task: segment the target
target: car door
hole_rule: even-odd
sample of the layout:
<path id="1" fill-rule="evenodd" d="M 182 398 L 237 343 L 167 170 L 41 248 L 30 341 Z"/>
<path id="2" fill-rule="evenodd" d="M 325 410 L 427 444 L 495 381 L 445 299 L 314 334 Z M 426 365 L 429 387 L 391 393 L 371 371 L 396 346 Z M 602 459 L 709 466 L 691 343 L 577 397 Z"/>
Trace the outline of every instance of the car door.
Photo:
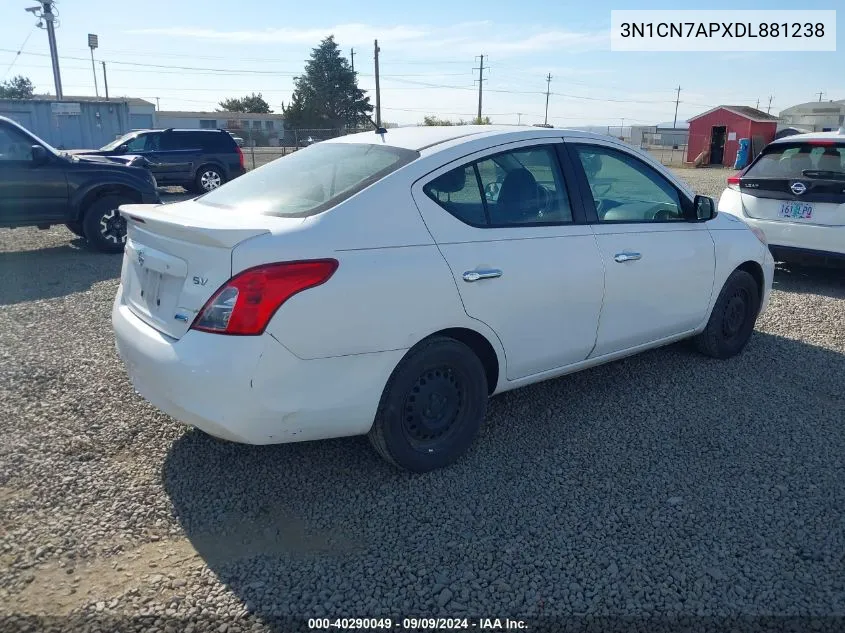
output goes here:
<path id="1" fill-rule="evenodd" d="M 515 380 L 585 360 L 594 345 L 603 292 L 603 268 L 590 227 L 585 222 L 580 203 L 572 194 L 570 167 L 560 165 L 557 148 L 563 143 L 547 139 L 510 144 L 463 158 L 437 170 L 413 184 L 413 196 L 425 222 L 451 270 L 467 314 L 489 326 L 498 336 L 505 351 L 507 380 Z"/>
<path id="2" fill-rule="evenodd" d="M 201 143 L 198 136 L 201 132 L 194 133 L 187 131 L 172 131 L 160 133 L 159 150 L 154 154 L 159 162 L 163 181 L 182 184 L 189 182 L 193 179 L 197 161 L 202 153 Z"/>
<path id="3" fill-rule="evenodd" d="M 568 152 L 577 171 L 585 205 L 605 268 L 605 295 L 595 348 L 590 357 L 597 357 L 629 349 L 693 330 L 706 318 L 714 281 L 715 245 L 704 222 L 687 221 L 694 201 L 653 163 L 618 144 L 576 137 L 567 140 Z"/>
<path id="4" fill-rule="evenodd" d="M 54 221 L 65 221 L 68 208 L 68 189 L 65 171 L 67 162 L 47 150 L 44 163 L 33 160 L 32 147 L 35 141 L 13 126 L 0 122 L 0 223 L 7 226 L 47 223 Z"/>

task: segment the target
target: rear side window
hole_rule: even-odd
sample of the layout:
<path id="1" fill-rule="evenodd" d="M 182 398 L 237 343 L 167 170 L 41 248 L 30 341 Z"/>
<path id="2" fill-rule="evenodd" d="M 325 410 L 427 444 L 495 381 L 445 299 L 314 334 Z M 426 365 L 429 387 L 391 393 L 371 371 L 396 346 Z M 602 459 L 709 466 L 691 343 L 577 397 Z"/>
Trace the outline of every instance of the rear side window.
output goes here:
<path id="1" fill-rule="evenodd" d="M 834 143 L 824 144 L 808 143 L 780 143 L 771 145 L 766 148 L 758 161 L 754 163 L 744 175 L 745 178 L 772 178 L 783 179 L 820 178 L 845 179 L 845 143 Z"/>
<path id="2" fill-rule="evenodd" d="M 236 209 L 239 214 L 247 213 L 285 217 L 305 217 L 325 211 L 419 157 L 416 151 L 380 145 L 349 143 L 319 143 L 297 151 L 290 155 L 277 159 L 234 180 L 219 188 L 200 197 L 202 203 L 220 207 Z"/>
<path id="3" fill-rule="evenodd" d="M 554 147 L 538 146 L 499 153 L 454 169 L 441 175 L 424 186 L 423 190 L 427 196 L 456 218 L 470 225 L 481 227 L 502 227 L 519 225 L 572 223 L 573 218 L 569 197 L 558 165 Z"/>

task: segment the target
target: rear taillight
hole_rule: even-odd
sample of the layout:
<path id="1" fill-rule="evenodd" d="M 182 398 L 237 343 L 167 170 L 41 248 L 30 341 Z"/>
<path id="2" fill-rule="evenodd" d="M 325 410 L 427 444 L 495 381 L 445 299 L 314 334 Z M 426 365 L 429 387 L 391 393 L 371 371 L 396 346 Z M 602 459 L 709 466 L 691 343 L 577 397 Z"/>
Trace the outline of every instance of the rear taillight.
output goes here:
<path id="1" fill-rule="evenodd" d="M 727 182 L 728 188 L 734 190 L 739 191 L 740 187 L 741 179 L 748 170 L 750 166 L 749 165 L 733 175 L 727 178 Z"/>
<path id="2" fill-rule="evenodd" d="M 239 162 L 241 169 L 245 169 L 245 159 L 244 154 L 241 148 L 240 147 L 236 145 L 236 147 L 239 157 Z"/>
<path id="3" fill-rule="evenodd" d="M 338 268 L 338 262 L 332 259 L 267 264 L 246 270 L 235 276 L 225 284 L 209 299 L 190 328 L 206 332 L 233 335 L 261 335 L 272 317 L 282 304 L 295 294 L 326 282 Z"/>

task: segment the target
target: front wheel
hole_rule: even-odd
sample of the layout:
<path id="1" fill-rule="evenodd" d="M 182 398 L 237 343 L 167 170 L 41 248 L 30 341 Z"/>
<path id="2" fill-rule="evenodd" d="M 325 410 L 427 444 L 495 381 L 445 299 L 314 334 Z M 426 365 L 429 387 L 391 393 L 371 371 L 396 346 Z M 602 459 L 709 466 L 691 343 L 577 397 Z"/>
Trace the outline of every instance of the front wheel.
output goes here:
<path id="1" fill-rule="evenodd" d="M 736 270 L 729 276 L 718 297 L 705 330 L 694 339 L 698 350 L 705 355 L 721 359 L 727 359 L 741 352 L 751 337 L 760 307 L 760 296 L 756 281 L 748 272 Z"/>
<path id="2" fill-rule="evenodd" d="M 461 342 L 445 337 L 433 337 L 422 342 L 410 350 L 393 372 L 384 390 L 369 438 L 378 453 L 389 462 L 401 468 L 414 472 L 424 472 L 443 467 L 455 461 L 469 448 L 485 416 L 488 397 L 488 387 L 484 367 L 475 353 Z"/>
<path id="3" fill-rule="evenodd" d="M 96 200 L 85 210 L 82 226 L 85 237 L 90 245 L 98 251 L 110 253 L 118 253 L 124 250 L 126 239 L 126 221 L 117 210 L 120 205 L 133 203 L 129 197 L 117 195 L 107 195 Z"/>

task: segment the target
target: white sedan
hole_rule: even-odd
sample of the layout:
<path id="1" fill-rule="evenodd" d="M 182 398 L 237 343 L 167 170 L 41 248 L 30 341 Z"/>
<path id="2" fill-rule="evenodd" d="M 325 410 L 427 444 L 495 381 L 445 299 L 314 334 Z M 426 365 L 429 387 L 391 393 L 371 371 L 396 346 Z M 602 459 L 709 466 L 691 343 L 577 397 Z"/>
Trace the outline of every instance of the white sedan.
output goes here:
<path id="1" fill-rule="evenodd" d="M 448 465 L 468 449 L 482 422 L 491 395 L 586 368 L 690 337 L 706 355 L 725 359 L 742 351 L 770 295 L 774 263 L 762 240 L 739 219 L 716 212 L 713 200 L 699 195 L 650 157 L 609 137 L 574 131 L 517 127 L 467 126 L 392 129 L 383 134 L 363 133 L 325 141 L 275 161 L 196 199 L 166 206 L 127 205 L 120 209 L 128 222 L 128 236 L 113 318 L 117 347 L 137 392 L 163 411 L 214 436 L 238 442 L 264 444 L 368 434 L 379 454 L 397 466 L 419 472 Z"/>
<path id="2" fill-rule="evenodd" d="M 728 179 L 728 187 L 719 199 L 718 210 L 741 218 L 750 226 L 763 231 L 774 255 L 784 260 L 824 257 L 845 261 L 845 127 L 836 132 L 812 133 L 785 137 L 771 142 L 746 169 Z"/>

